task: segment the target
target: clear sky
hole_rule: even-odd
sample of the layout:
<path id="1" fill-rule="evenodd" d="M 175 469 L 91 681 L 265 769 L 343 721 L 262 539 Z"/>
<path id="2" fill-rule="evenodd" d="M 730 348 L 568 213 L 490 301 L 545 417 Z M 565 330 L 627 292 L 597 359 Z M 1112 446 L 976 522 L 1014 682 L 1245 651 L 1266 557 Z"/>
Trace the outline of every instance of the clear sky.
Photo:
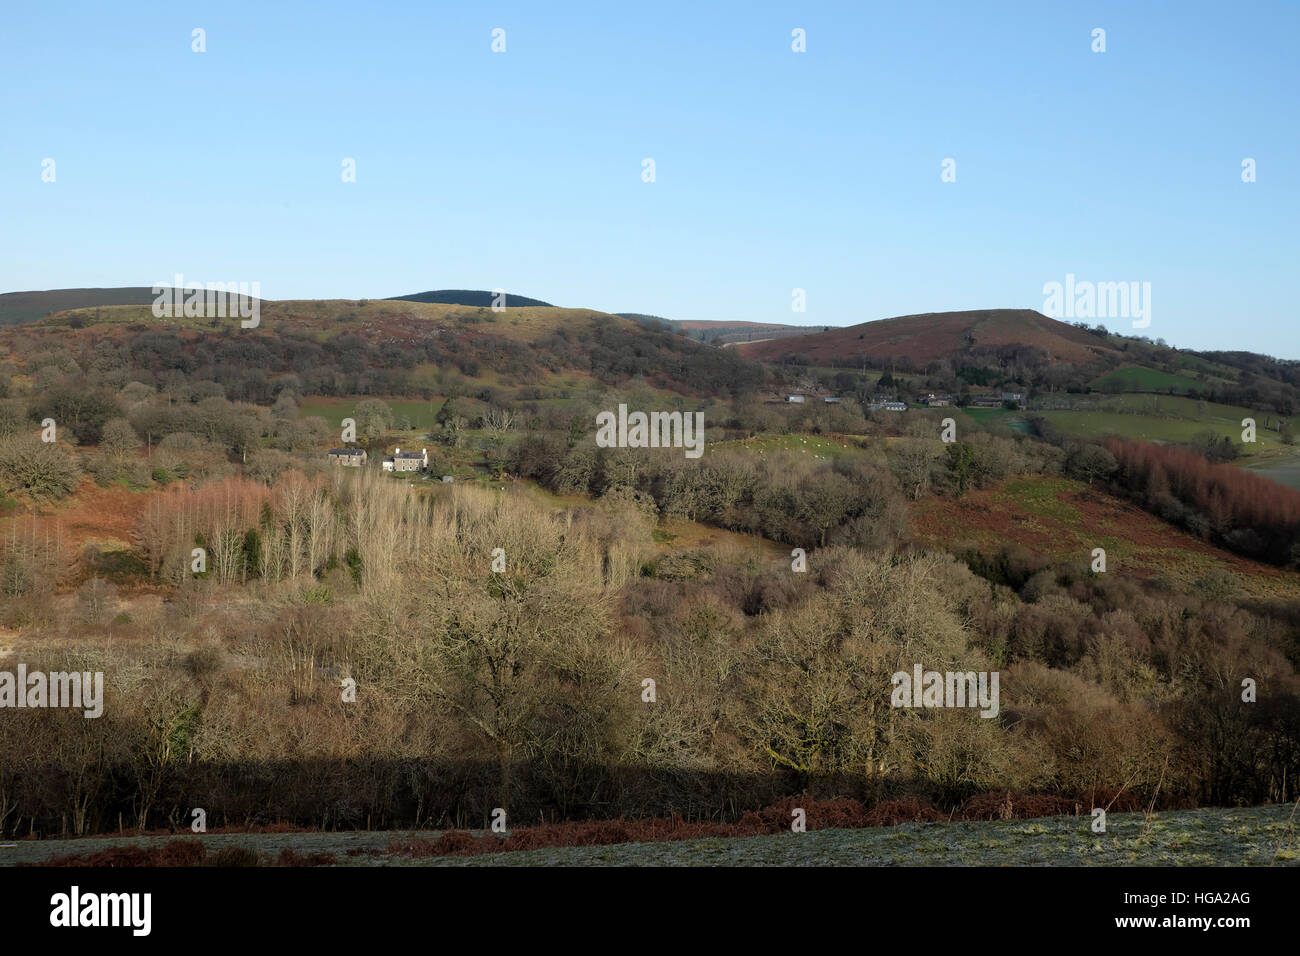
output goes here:
<path id="1" fill-rule="evenodd" d="M 1300 2 L 900 3 L 399 3 L 145 2 L 56 4 L 10 0 L 0 17 L 0 290 L 152 284 L 180 273 L 196 281 L 258 281 L 266 298 L 377 298 L 439 288 L 503 289 L 564 305 L 692 318 L 842 325 L 913 312 L 996 307 L 1044 308 L 1044 283 L 1066 280 L 1151 282 L 1151 335 L 1188 348 L 1244 348 L 1300 359 L 1296 301 Z M 807 312 L 792 312 L 792 289 L 806 289 Z M 206 30 L 206 53 L 191 52 L 193 28 Z M 1256 183 L 1241 182 L 1245 157 L 1257 161 Z M 791 51 L 793 29 L 806 30 L 806 53 Z M 1093 28 L 1106 29 L 1106 52 L 1093 53 Z M 343 159 L 356 160 L 356 183 L 342 182 Z M 491 52 L 493 29 L 505 29 L 506 52 Z M 940 181 L 944 159 L 956 160 L 956 182 Z M 55 160 L 55 182 L 41 181 L 44 159 Z M 655 160 L 655 182 L 642 181 L 644 158 Z"/>

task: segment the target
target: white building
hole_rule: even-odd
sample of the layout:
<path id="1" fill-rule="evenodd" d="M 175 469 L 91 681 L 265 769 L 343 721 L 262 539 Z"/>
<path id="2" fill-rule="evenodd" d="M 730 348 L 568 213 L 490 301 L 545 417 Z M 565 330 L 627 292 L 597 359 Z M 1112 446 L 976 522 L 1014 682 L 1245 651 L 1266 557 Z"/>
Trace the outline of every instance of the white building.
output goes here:
<path id="1" fill-rule="evenodd" d="M 426 470 L 428 466 L 427 448 L 423 449 L 421 453 L 407 452 L 403 453 L 398 447 L 393 456 L 385 458 L 381 461 L 381 468 L 387 472 L 412 472 Z"/>

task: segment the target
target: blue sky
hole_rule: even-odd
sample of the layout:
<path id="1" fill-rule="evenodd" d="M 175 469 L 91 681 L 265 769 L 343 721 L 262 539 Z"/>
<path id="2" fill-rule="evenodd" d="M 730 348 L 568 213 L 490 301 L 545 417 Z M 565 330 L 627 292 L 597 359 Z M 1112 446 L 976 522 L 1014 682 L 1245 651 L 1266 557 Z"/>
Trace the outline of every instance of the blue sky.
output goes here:
<path id="1" fill-rule="evenodd" d="M 1151 325 L 1140 333 L 1192 348 L 1244 348 L 1300 359 L 1300 328 L 1290 290 L 1296 255 L 1300 3 L 663 3 L 80 3 L 61 6 L 17 0 L 0 18 L 0 290 L 152 284 L 180 272 L 194 281 L 258 281 L 266 298 L 375 298 L 438 288 L 501 288 L 560 304 L 678 317 L 845 325 L 899 314 L 969 308 L 1044 307 L 1043 284 L 1064 279 L 1151 282 Z M 792 288 L 806 289 L 807 312 L 791 312 Z M 1257 183 L 1240 181 L 1244 157 L 1257 161 Z M 191 52 L 192 28 L 206 30 L 206 53 Z M 806 30 L 807 53 L 791 52 L 793 28 Z M 357 182 L 341 182 L 343 158 L 356 159 Z M 506 30 L 506 53 L 491 52 L 492 29 Z M 941 182 L 943 159 L 955 159 L 957 182 Z M 44 158 L 55 159 L 56 182 L 40 181 Z M 642 159 L 655 159 L 656 182 L 642 182 Z M 1091 51 L 1096 27 L 1106 29 L 1106 53 Z"/>

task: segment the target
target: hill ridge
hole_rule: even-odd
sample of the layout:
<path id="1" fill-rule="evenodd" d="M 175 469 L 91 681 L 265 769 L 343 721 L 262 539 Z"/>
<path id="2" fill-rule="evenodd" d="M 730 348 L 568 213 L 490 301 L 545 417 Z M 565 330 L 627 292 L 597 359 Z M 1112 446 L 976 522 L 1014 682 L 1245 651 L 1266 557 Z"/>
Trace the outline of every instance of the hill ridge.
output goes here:
<path id="1" fill-rule="evenodd" d="M 524 296 L 503 292 L 481 290 L 443 289 L 390 297 L 385 301 L 407 301 L 437 304 L 445 304 L 475 307 L 491 307 L 497 299 L 498 294 L 502 295 L 507 308 L 535 307 L 556 308 L 552 303 Z"/>
<path id="2" fill-rule="evenodd" d="M 979 351 L 1006 348 L 1034 348 L 1046 351 L 1050 359 L 1088 365 L 1117 350 L 1092 332 L 1049 317 L 1031 309 L 996 308 L 922 313 L 878 319 L 845 327 L 796 336 L 736 345 L 745 357 L 768 361 L 788 360 L 796 356 L 806 356 L 812 364 L 833 364 L 832 360 L 859 357 L 878 359 L 907 359 L 918 366 Z"/>

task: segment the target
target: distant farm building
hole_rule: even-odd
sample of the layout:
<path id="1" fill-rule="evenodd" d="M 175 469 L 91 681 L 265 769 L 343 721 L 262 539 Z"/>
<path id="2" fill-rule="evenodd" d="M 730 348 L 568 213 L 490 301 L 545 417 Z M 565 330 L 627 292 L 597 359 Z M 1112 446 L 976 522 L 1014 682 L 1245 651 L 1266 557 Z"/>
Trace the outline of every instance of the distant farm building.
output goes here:
<path id="1" fill-rule="evenodd" d="M 834 396 L 827 396 L 822 400 L 827 404 L 839 404 L 842 400 L 838 397 Z"/>
<path id="2" fill-rule="evenodd" d="M 360 467 L 366 463 L 368 456 L 366 450 L 357 448 L 339 448 L 328 451 L 328 459 L 331 464 L 352 467 Z"/>
<path id="3" fill-rule="evenodd" d="M 805 396 L 802 394 L 788 394 L 786 397 L 786 403 L 805 403 Z"/>
<path id="4" fill-rule="evenodd" d="M 947 407 L 952 405 L 953 401 L 952 396 L 946 395 L 938 395 L 931 393 L 925 396 L 923 400 L 926 405 L 930 407 Z"/>

